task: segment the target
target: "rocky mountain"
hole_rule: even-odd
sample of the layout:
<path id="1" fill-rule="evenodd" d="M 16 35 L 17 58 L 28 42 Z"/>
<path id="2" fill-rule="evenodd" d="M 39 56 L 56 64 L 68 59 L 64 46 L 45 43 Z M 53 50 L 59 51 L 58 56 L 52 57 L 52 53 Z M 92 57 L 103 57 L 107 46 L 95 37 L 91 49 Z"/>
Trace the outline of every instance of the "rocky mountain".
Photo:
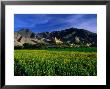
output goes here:
<path id="1" fill-rule="evenodd" d="M 73 45 L 77 44 L 80 45 L 93 46 L 97 46 L 97 34 L 83 29 L 71 28 L 63 30 L 60 31 L 46 32 L 39 33 L 35 33 L 28 29 L 22 29 L 14 33 L 14 46 L 23 46 L 23 44 L 27 43 L 33 45 L 35 45 L 44 44 L 48 46 L 48 45 L 63 44 L 63 45 L 66 44 Z"/>
<path id="2" fill-rule="evenodd" d="M 16 32 L 14 32 L 14 46 L 23 46 L 24 42 L 25 43 L 35 44 L 35 42 L 31 41 L 34 37 L 35 39 L 36 34 L 35 36 L 35 33 L 34 33 L 28 29 L 22 29 Z"/>

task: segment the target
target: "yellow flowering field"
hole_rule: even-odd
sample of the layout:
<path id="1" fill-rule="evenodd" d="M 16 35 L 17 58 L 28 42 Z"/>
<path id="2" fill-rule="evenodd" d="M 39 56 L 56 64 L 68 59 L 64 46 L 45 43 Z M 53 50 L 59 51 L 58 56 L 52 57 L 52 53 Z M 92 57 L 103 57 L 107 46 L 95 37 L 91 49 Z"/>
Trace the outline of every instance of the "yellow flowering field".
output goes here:
<path id="1" fill-rule="evenodd" d="M 15 50 L 14 53 L 14 75 L 17 76 L 96 76 L 97 74 L 97 52 L 92 51 L 88 52 L 84 52 L 64 50 L 60 51 L 61 50 Z"/>

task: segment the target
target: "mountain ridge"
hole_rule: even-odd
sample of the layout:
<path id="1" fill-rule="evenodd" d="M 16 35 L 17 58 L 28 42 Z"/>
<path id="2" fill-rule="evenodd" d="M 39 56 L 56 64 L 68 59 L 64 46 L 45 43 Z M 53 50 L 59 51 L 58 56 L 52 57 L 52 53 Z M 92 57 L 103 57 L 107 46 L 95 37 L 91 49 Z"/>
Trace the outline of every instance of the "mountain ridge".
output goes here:
<path id="1" fill-rule="evenodd" d="M 45 44 L 46 45 L 51 45 L 55 44 L 53 45 L 62 44 L 69 44 L 69 45 L 73 44 L 82 45 L 86 45 L 86 47 L 88 43 L 91 46 L 95 46 L 96 48 L 97 44 L 97 34 L 84 29 L 70 28 L 68 29 L 67 29 L 59 31 L 46 32 L 36 33 L 33 32 L 29 29 L 21 29 L 18 31 L 14 32 L 14 46 L 23 46 L 23 44 L 27 43 L 33 45 Z"/>

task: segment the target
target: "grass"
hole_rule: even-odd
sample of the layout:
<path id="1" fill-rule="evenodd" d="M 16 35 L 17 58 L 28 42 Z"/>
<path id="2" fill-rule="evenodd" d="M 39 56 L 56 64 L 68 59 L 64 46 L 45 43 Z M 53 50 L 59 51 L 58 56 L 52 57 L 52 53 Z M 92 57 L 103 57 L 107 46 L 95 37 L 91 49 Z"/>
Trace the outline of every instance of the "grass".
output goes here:
<path id="1" fill-rule="evenodd" d="M 17 76 L 96 76 L 97 74 L 97 59 L 96 48 L 87 48 L 87 51 L 86 48 L 80 48 L 76 49 L 72 48 L 73 49 L 68 48 L 69 49 L 54 49 L 36 50 L 15 50 L 14 59 L 14 75 Z"/>
<path id="2" fill-rule="evenodd" d="M 87 47 L 89 48 L 85 47 L 80 48 L 76 47 L 77 48 L 48 48 L 44 50 L 55 51 L 68 51 L 81 52 L 96 52 L 98 50 L 94 47 Z"/>

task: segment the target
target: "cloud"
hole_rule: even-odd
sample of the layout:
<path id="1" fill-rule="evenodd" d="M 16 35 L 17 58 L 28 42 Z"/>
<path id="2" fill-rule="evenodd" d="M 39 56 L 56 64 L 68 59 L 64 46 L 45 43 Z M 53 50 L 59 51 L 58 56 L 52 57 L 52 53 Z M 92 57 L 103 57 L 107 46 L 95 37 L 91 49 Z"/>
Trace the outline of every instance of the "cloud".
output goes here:
<path id="1" fill-rule="evenodd" d="M 90 30 L 88 31 L 96 32 L 97 23 L 96 25 L 97 19 L 97 15 L 95 14 L 15 14 L 14 18 L 15 20 L 15 30 L 22 28 L 29 28 L 33 30 L 35 32 L 51 31 L 57 30 L 62 29 L 60 30 L 72 27 L 80 28 Z"/>
<path id="2" fill-rule="evenodd" d="M 97 32 L 97 22 L 96 18 L 92 18 L 94 19 L 86 19 L 82 21 L 81 22 L 76 24 L 75 26 L 74 24 L 75 27 L 88 30 L 93 32 Z"/>

